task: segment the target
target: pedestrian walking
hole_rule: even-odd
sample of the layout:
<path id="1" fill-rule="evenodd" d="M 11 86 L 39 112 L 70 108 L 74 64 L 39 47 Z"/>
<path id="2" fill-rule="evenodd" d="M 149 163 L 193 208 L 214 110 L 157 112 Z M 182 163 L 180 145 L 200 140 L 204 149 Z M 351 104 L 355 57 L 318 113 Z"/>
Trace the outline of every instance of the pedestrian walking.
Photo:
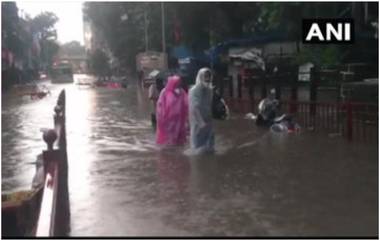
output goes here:
<path id="1" fill-rule="evenodd" d="M 161 92 L 158 99 L 156 108 L 157 126 L 156 140 L 157 144 L 162 145 L 170 146 L 177 145 L 182 145 L 186 143 L 187 126 L 188 116 L 188 98 L 186 93 L 181 87 L 181 78 L 175 75 L 168 78 L 168 82 L 165 87 Z"/>
<path id="2" fill-rule="evenodd" d="M 155 84 L 154 82 L 149 88 L 148 93 L 148 98 L 151 100 L 152 104 L 151 120 L 153 129 L 156 130 L 156 124 L 157 120 L 156 115 L 156 107 L 159 96 L 161 92 L 164 87 L 164 82 L 162 78 L 161 77 L 157 77 L 155 80 Z"/>
<path id="3" fill-rule="evenodd" d="M 212 101 L 213 97 L 212 76 L 210 68 L 203 68 L 199 70 L 196 79 L 196 84 L 190 89 L 189 94 L 189 110 L 190 132 L 190 140 L 191 148 L 198 151 L 203 152 L 210 152 L 214 151 L 214 133 L 212 123 Z"/>

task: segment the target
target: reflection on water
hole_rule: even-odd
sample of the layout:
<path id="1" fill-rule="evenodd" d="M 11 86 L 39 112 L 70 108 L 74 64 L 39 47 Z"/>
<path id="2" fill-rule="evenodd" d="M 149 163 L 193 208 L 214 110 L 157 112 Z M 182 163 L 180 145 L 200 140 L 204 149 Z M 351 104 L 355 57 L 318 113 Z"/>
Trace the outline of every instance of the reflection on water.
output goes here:
<path id="1" fill-rule="evenodd" d="M 216 122 L 216 154 L 197 156 L 185 155 L 187 147 L 159 151 L 154 142 L 154 134 L 150 126 L 149 105 L 145 97 L 146 93 L 138 91 L 130 84 L 129 89 L 79 88 L 74 85 L 56 85 L 52 87 L 52 96 L 36 101 L 16 97 L 10 93 L 3 96 L 2 120 L 2 189 L 6 191 L 29 188 L 35 168 L 30 164 L 45 146 L 41 138 L 40 127 L 53 127 L 52 110 L 61 87 L 66 89 L 67 107 L 67 132 L 69 167 L 69 183 L 71 207 L 71 236 L 174 236 L 227 235 L 232 236 L 247 235 L 254 236 L 293 235 L 377 235 L 378 219 L 378 174 L 377 147 L 348 143 L 343 140 L 305 132 L 295 135 L 278 135 L 256 127 L 253 123 L 238 116 L 226 121 Z"/>
<path id="2" fill-rule="evenodd" d="M 52 114 L 55 101 L 54 97 L 50 96 L 40 100 L 31 100 L 29 96 L 20 96 L 18 92 L 13 91 L 2 95 L 2 187 L 3 193 L 12 190 L 28 189 L 31 185 L 31 180 L 35 171 L 35 166 L 29 163 L 36 161 L 36 157 L 45 146 L 42 141 L 42 134 L 39 128 L 49 127 L 53 126 Z"/>

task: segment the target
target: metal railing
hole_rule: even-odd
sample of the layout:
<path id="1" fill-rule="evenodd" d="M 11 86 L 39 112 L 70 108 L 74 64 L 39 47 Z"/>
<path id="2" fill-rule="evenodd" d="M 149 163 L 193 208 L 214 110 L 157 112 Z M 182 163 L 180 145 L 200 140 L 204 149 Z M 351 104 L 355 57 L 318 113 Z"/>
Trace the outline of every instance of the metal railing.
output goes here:
<path id="1" fill-rule="evenodd" d="M 44 132 L 43 137 L 44 140 L 47 144 L 47 150 L 43 152 L 43 160 L 45 176 L 44 187 L 39 216 L 36 228 L 36 237 L 59 236 L 66 236 L 69 231 L 70 212 L 68 190 L 68 173 L 67 154 L 66 141 L 65 118 L 65 92 L 63 89 L 58 98 L 57 104 L 54 109 L 55 113 L 54 118 L 54 129 L 50 129 Z"/>
<path id="2" fill-rule="evenodd" d="M 260 100 L 266 97 L 269 89 L 274 88 L 276 91 L 276 98 L 280 100 L 282 112 L 293 114 L 299 123 L 306 128 L 313 130 L 322 130 L 334 135 L 341 135 L 345 137 L 349 140 L 358 140 L 378 143 L 378 104 L 372 103 L 364 103 L 352 102 L 348 100 L 341 100 L 340 95 L 341 89 L 340 85 L 341 81 L 338 77 L 339 73 L 336 71 L 329 71 L 312 68 L 310 72 L 300 73 L 309 75 L 310 81 L 306 83 L 298 81 L 299 70 L 291 69 L 285 73 L 277 73 L 271 74 L 263 73 L 259 73 L 255 76 L 244 78 L 238 73 L 234 82 L 232 76 L 220 78 L 217 82 L 217 86 L 229 105 L 231 111 L 246 113 L 250 112 L 257 113 L 257 107 Z M 319 101 L 322 96 L 322 88 L 330 87 L 332 92 L 327 101 Z M 308 101 L 299 101 L 301 88 L 309 94 Z M 284 96 L 285 89 L 288 93 L 288 96 Z"/>
<path id="3" fill-rule="evenodd" d="M 305 128 L 312 130 L 324 131 L 330 134 L 343 136 L 349 140 L 361 141 L 374 143 L 378 143 L 378 105 L 369 103 L 339 102 L 335 102 L 331 103 L 327 102 L 295 101 L 280 101 L 280 109 L 282 112 L 292 114 L 298 123 Z M 232 112 L 242 113 L 246 113 L 250 112 L 257 113 L 257 107 L 259 103 L 260 99 L 250 99 L 226 98 L 227 103 Z"/>

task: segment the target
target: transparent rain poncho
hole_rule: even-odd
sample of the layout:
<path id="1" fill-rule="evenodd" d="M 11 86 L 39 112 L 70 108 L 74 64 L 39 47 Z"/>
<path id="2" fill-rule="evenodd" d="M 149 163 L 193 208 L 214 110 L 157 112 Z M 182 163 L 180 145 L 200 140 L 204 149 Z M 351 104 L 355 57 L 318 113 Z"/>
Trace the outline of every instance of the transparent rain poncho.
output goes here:
<path id="1" fill-rule="evenodd" d="M 201 68 L 198 73 L 195 86 L 192 87 L 189 92 L 189 111 L 190 133 L 190 145 L 193 150 L 202 151 L 214 151 L 214 134 L 212 126 L 212 102 L 213 92 L 211 84 L 205 82 L 205 74 L 207 71 L 211 73 L 210 69 L 206 68 Z"/>

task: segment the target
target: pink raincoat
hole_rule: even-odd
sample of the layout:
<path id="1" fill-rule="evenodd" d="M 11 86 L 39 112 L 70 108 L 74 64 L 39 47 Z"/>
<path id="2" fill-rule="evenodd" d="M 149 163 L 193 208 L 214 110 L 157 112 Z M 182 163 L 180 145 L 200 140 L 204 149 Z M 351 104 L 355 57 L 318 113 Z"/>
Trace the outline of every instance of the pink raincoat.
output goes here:
<path id="1" fill-rule="evenodd" d="M 181 80 L 179 76 L 172 76 L 168 78 L 168 82 L 165 88 L 162 90 L 158 100 L 156 109 L 157 113 L 157 133 L 156 140 L 157 144 L 162 145 L 181 145 L 185 144 L 186 140 L 187 129 L 186 129 L 188 114 L 188 98 L 186 93 L 180 86 Z"/>

